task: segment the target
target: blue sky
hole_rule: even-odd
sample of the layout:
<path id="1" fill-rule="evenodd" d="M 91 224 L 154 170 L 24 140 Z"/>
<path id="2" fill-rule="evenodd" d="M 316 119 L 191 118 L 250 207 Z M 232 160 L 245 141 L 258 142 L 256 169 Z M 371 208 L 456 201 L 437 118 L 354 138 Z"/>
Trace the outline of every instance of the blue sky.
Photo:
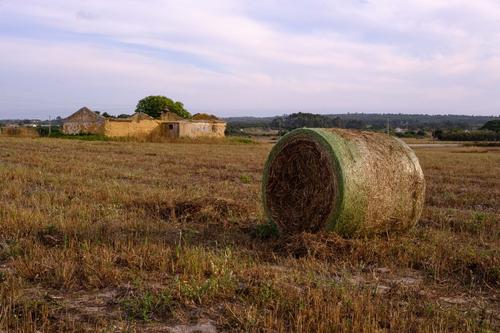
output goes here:
<path id="1" fill-rule="evenodd" d="M 252 0 L 171 1 L 165 0 L 82 1 L 62 0 L 0 0 L 0 118 L 67 116 L 82 106 L 114 114 L 132 113 L 137 102 L 143 96 L 161 94 L 183 102 L 190 111 L 214 113 L 223 116 L 253 115 L 266 116 L 300 111 L 326 113 L 363 112 L 500 115 L 500 2 L 493 0 L 440 0 L 374 1 L 364 0 L 310 1 Z"/>

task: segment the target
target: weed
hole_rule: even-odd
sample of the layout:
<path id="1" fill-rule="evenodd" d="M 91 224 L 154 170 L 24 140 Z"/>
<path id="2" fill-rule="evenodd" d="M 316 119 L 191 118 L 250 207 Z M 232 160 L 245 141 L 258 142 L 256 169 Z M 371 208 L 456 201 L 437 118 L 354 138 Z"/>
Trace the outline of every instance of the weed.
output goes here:
<path id="1" fill-rule="evenodd" d="M 164 318 L 170 316 L 174 304 L 170 293 L 167 289 L 159 292 L 154 292 L 147 290 L 147 291 L 134 295 L 129 296 L 121 301 L 120 305 L 127 315 L 129 319 L 136 319 L 144 321 L 150 321 L 156 318 Z"/>
<path id="2" fill-rule="evenodd" d="M 23 252 L 24 252 L 22 247 L 17 240 L 11 240 L 4 242 L 0 243 L 0 261 L 4 261 L 8 259 L 15 258 L 23 254 Z"/>
<path id="3" fill-rule="evenodd" d="M 231 137 L 230 140 L 235 143 L 244 144 L 251 144 L 255 142 L 250 138 L 237 136 L 235 137 Z"/>
<path id="4" fill-rule="evenodd" d="M 258 238 L 261 239 L 265 240 L 267 239 L 278 238 L 280 234 L 279 230 L 276 224 L 272 222 L 266 222 L 268 223 L 259 224 L 254 227 L 253 231 L 253 235 Z"/>
<path id="5" fill-rule="evenodd" d="M 67 236 L 61 231 L 60 231 L 58 227 L 53 224 L 50 224 L 38 232 L 37 236 L 41 243 L 47 246 L 67 246 L 68 242 Z"/>
<path id="6" fill-rule="evenodd" d="M 241 182 L 245 184 L 248 184 L 252 182 L 252 177 L 249 175 L 240 175 L 240 177 L 239 177 Z"/>

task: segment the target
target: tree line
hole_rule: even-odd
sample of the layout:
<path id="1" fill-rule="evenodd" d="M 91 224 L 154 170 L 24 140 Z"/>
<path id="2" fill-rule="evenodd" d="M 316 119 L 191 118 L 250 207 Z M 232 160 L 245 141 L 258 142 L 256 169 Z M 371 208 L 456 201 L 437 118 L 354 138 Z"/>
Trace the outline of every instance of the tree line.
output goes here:
<path id="1" fill-rule="evenodd" d="M 495 117 L 442 115 L 435 116 L 427 115 L 381 114 L 362 114 L 324 115 L 299 112 L 293 114 L 270 118 L 260 118 L 252 117 L 227 119 L 228 123 L 228 130 L 230 134 L 236 134 L 241 128 L 259 127 L 277 130 L 282 134 L 294 129 L 303 127 L 320 128 L 339 128 L 384 131 L 389 128 L 392 134 L 402 137 L 423 137 L 431 134 L 436 138 L 441 140 L 480 141 L 499 141 L 500 119 L 490 119 Z M 401 127 L 397 133 L 394 129 Z"/>

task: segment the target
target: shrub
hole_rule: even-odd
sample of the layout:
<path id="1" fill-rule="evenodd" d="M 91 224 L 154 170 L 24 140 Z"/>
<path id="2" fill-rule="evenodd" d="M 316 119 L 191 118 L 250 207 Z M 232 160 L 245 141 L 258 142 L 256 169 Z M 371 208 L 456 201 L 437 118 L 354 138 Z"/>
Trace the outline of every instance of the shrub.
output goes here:
<path id="1" fill-rule="evenodd" d="M 435 131 L 435 135 L 439 140 L 456 141 L 500 141 L 500 132 L 496 132 L 488 130 L 462 131 L 464 130 L 441 131 L 437 130 L 439 131 Z"/>

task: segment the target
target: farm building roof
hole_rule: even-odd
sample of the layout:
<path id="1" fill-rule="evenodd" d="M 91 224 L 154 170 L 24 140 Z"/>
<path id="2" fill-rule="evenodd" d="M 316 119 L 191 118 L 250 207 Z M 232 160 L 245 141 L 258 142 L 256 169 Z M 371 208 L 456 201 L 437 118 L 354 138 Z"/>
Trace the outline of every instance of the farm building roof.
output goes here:
<path id="1" fill-rule="evenodd" d="M 154 119 L 154 118 L 143 112 L 137 112 L 127 119 L 139 121 L 144 120 L 150 120 Z"/>
<path id="2" fill-rule="evenodd" d="M 170 111 L 167 111 L 162 113 L 160 119 L 163 121 L 184 121 L 186 120 L 175 113 Z"/>
<path id="3" fill-rule="evenodd" d="M 98 120 L 103 119 L 105 118 L 86 107 L 83 107 L 71 115 L 64 119 L 64 121 L 78 120 L 85 119 L 93 119 Z"/>

